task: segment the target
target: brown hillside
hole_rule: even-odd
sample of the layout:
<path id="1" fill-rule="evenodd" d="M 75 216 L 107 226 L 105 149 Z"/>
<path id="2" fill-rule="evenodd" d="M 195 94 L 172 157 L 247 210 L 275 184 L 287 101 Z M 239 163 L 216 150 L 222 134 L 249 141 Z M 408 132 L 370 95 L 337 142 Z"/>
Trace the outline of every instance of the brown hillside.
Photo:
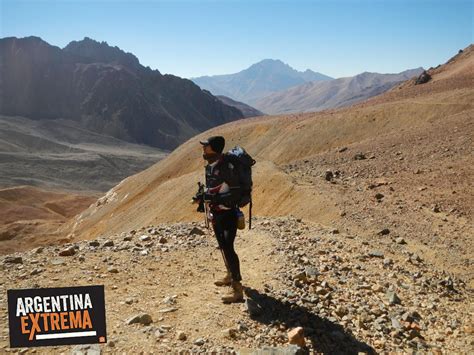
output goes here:
<path id="1" fill-rule="evenodd" d="M 385 94 L 351 108 L 315 113 L 253 118 L 229 123 L 212 129 L 192 138 L 177 148 L 165 159 L 146 170 L 124 180 L 62 229 L 73 239 L 90 239 L 161 222 L 194 221 L 203 218 L 189 202 L 196 189 L 196 183 L 203 180 L 203 162 L 198 140 L 213 134 L 223 134 L 227 140 L 226 149 L 236 144 L 244 146 L 257 161 L 254 179 L 254 214 L 261 216 L 291 215 L 359 234 L 375 235 L 379 229 L 388 228 L 391 234 L 414 240 L 413 248 L 434 262 L 447 263 L 453 271 L 469 270 L 472 251 L 468 235 L 472 235 L 472 189 L 469 182 L 472 178 L 472 133 L 474 92 L 473 47 L 470 46 L 446 64 L 430 71 L 433 79 L 426 84 L 418 85 L 407 82 Z M 324 180 L 326 169 L 339 173 L 332 183 Z M 367 159 L 359 160 L 353 159 L 357 153 L 363 153 Z M 440 249 L 427 250 L 434 242 Z M 385 196 L 378 200 L 373 196 L 379 192 Z M 460 252 L 447 254 L 446 248 Z"/>
<path id="2" fill-rule="evenodd" d="M 10 253 L 14 251 L 29 249 L 37 246 L 66 241 L 56 231 L 63 223 L 87 207 L 96 200 L 97 194 L 82 195 L 46 190 L 28 186 L 19 186 L 17 187 L 0 189 L 0 237 L 1 245 L 0 254 Z"/>

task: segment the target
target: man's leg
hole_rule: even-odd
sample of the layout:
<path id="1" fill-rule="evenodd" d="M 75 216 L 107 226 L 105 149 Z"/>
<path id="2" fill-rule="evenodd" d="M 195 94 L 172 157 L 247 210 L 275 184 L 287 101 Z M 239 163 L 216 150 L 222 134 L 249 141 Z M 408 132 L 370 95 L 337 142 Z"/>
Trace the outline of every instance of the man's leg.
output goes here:
<path id="1" fill-rule="evenodd" d="M 218 243 L 218 247 L 221 253 L 225 266 L 226 270 L 226 274 L 222 278 L 215 280 L 214 284 L 217 286 L 226 286 L 231 285 L 232 278 L 230 270 L 223 250 L 224 248 L 223 228 L 222 221 L 222 217 L 217 214 L 214 214 L 213 225 L 214 232 Z"/>
<path id="2" fill-rule="evenodd" d="M 231 273 L 232 279 L 232 292 L 228 295 L 222 297 L 222 301 L 226 303 L 243 301 L 243 288 L 240 282 L 241 281 L 240 266 L 238 255 L 236 253 L 234 247 L 234 242 L 237 230 L 237 216 L 234 210 L 223 212 L 222 224 L 223 228 L 220 237 L 223 243 L 223 251 Z"/>
<path id="3" fill-rule="evenodd" d="M 231 211 L 226 211 L 222 221 L 223 228 L 221 236 L 223 243 L 223 251 L 230 271 L 232 276 L 232 281 L 241 281 L 240 264 L 238 256 L 234 248 L 234 243 L 236 235 L 237 229 L 237 217 L 234 210 L 229 210 Z"/>

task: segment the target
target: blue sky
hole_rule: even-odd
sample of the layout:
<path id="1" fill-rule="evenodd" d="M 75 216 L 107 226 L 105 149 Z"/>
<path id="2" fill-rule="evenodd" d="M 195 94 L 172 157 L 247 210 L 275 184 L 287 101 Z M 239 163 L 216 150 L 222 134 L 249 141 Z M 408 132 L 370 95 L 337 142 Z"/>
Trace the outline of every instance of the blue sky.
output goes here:
<path id="1" fill-rule="evenodd" d="M 264 0 L 242 1 L 170 1 L 127 1 L 123 0 L 81 1 L 42 1 L 0 0 L 0 37 L 36 35 L 56 46 L 63 47 L 71 41 L 89 37 L 121 48 L 136 55 L 142 64 L 161 71 L 185 77 L 232 73 L 239 71 L 265 58 L 280 59 L 299 70 L 311 69 L 335 77 L 351 76 L 364 71 L 387 73 L 420 66 L 427 68 L 443 63 L 458 51 L 473 42 L 473 1 L 388 0 L 278 1 Z"/>

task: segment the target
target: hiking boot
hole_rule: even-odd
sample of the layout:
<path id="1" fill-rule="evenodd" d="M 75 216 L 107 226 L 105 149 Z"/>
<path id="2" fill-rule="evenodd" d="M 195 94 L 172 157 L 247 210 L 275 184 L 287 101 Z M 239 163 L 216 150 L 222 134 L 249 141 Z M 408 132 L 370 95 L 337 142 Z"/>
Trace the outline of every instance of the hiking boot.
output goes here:
<path id="1" fill-rule="evenodd" d="M 227 273 L 223 278 L 215 280 L 214 283 L 217 286 L 227 286 L 231 285 L 232 278 L 230 273 Z"/>
<path id="2" fill-rule="evenodd" d="M 243 301 L 243 288 L 240 282 L 238 281 L 232 281 L 231 286 L 232 284 L 232 289 L 230 293 L 227 295 L 221 297 L 221 300 L 225 303 L 232 303 L 239 302 Z"/>

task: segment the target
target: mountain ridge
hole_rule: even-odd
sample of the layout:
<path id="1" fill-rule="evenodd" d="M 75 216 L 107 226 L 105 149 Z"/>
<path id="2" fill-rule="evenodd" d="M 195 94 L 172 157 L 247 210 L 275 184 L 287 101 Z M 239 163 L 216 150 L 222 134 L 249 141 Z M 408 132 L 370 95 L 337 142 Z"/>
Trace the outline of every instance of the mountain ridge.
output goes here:
<path id="1" fill-rule="evenodd" d="M 0 60 L 2 61 L 0 89 L 0 113 L 9 116 L 21 116 L 36 119 L 70 119 L 81 123 L 86 129 L 111 136 L 134 143 L 144 144 L 163 149 L 171 149 L 197 133 L 215 125 L 242 118 L 242 114 L 237 108 L 228 106 L 207 92 L 202 90 L 190 80 L 180 78 L 170 74 L 163 75 L 158 71 L 142 66 L 136 57 L 104 42 L 100 43 L 89 38 L 79 41 L 72 42 L 63 49 L 50 45 L 38 37 L 33 36 L 22 38 L 11 37 L 0 39 Z"/>
<path id="2" fill-rule="evenodd" d="M 249 105 L 246 104 L 232 99 L 226 96 L 222 95 L 216 95 L 216 97 L 223 101 L 226 105 L 233 106 L 239 109 L 243 114 L 245 118 L 265 115 L 266 114 L 262 112 Z"/>
<path id="3" fill-rule="evenodd" d="M 401 82 L 418 75 L 423 72 L 423 68 L 419 67 L 420 68 L 410 69 L 395 74 L 389 73 L 385 74 L 370 72 L 364 72 L 352 77 L 345 77 L 323 82 L 310 82 L 268 95 L 256 101 L 253 105 L 258 109 L 271 114 L 279 114 L 301 112 L 309 112 L 348 106 L 380 94 L 390 89 Z"/>
<path id="4" fill-rule="evenodd" d="M 250 105 L 257 99 L 269 93 L 282 90 L 309 81 L 320 81 L 331 80 L 332 78 L 323 74 L 307 69 L 303 72 L 298 71 L 294 69 L 289 65 L 278 59 L 264 59 L 236 73 L 211 76 L 204 76 L 191 78 L 196 84 L 216 95 L 223 95 Z"/>
<path id="5" fill-rule="evenodd" d="M 79 41 L 71 41 L 62 49 L 65 51 L 88 59 L 92 62 L 98 62 L 122 64 L 125 66 L 139 68 L 141 65 L 138 58 L 134 55 L 121 49 L 117 46 L 112 47 L 105 41 L 100 42 L 84 36 L 84 39 Z"/>

